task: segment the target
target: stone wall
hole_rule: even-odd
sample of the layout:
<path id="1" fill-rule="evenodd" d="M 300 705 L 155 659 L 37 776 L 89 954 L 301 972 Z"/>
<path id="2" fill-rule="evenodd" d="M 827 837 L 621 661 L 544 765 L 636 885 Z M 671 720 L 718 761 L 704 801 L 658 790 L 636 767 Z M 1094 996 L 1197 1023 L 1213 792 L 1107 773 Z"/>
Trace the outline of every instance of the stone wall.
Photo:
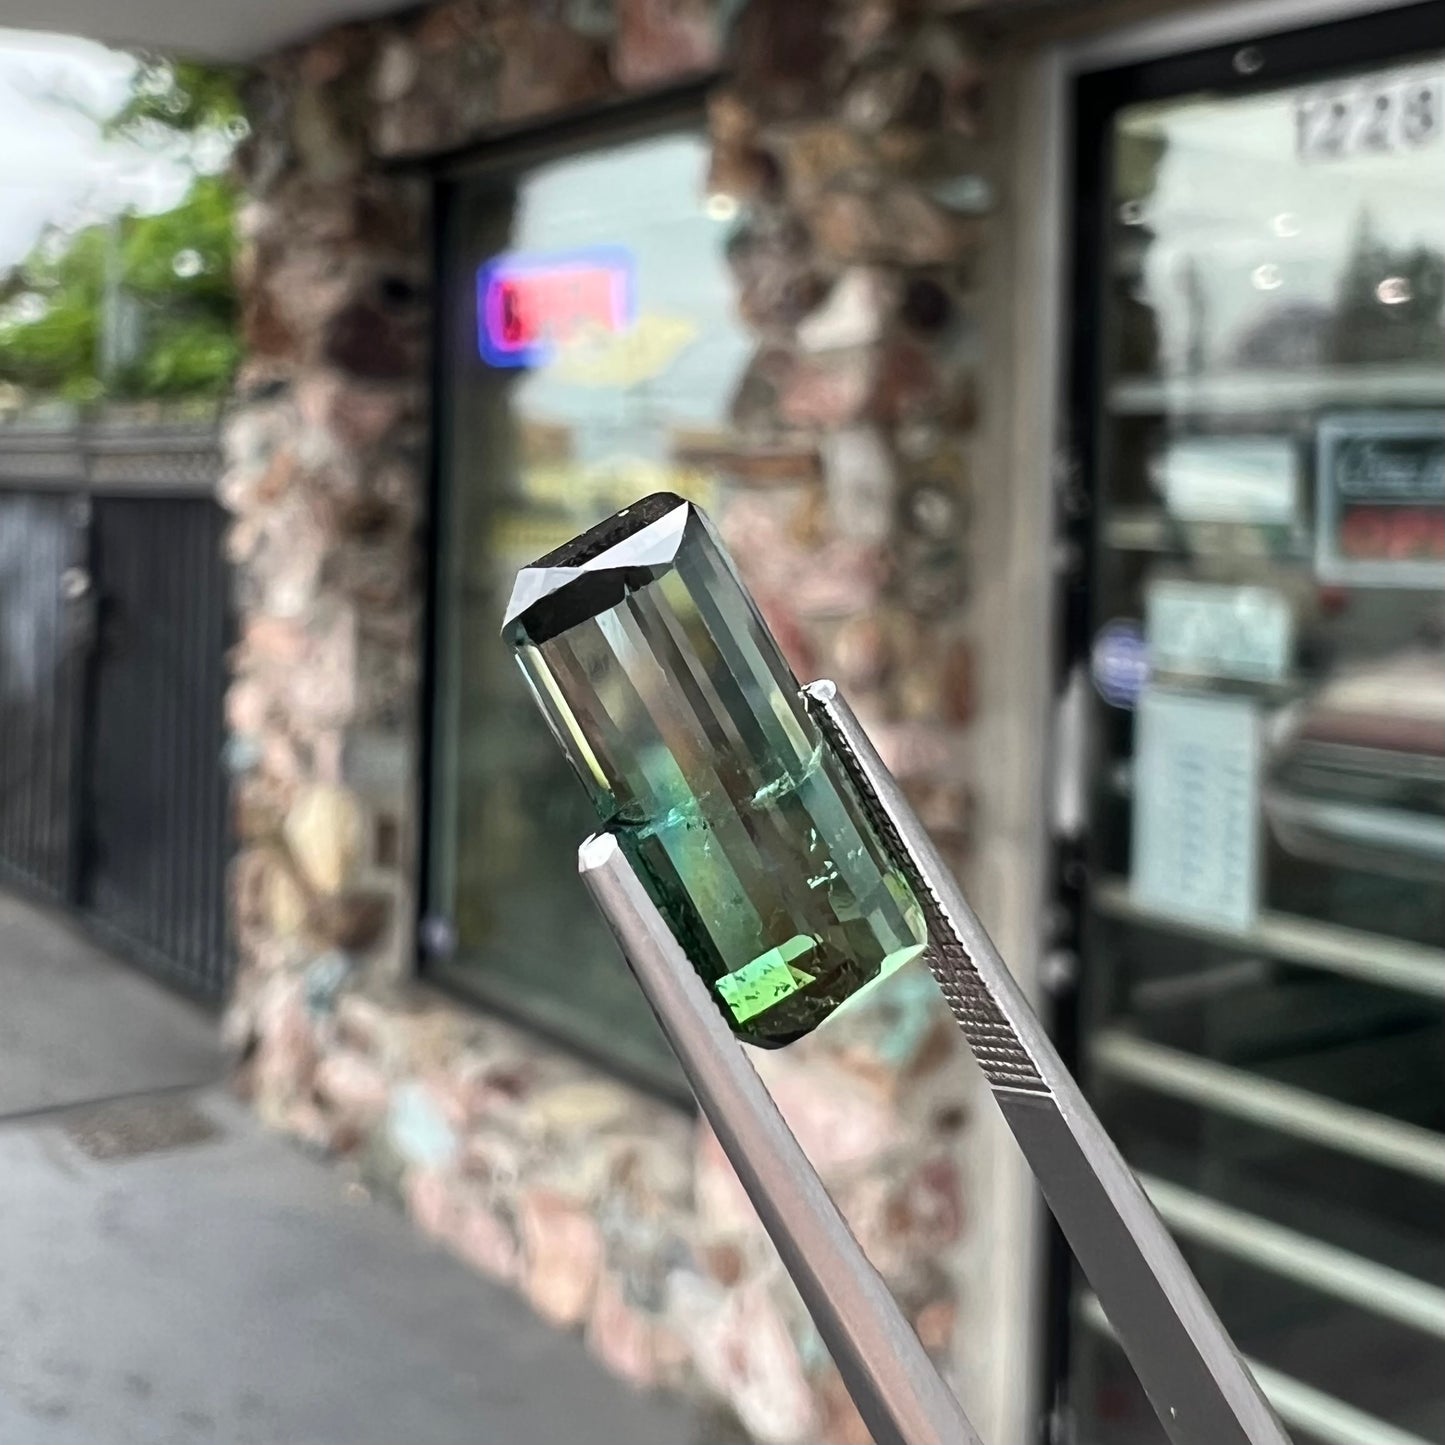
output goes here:
<path id="1" fill-rule="evenodd" d="M 351 1161 L 369 1187 L 399 1195 L 417 1223 L 482 1271 L 513 1285 L 558 1326 L 581 1330 L 609 1368 L 636 1382 L 700 1390 L 727 1404 L 760 1440 L 865 1439 L 841 1385 L 715 1141 L 689 1119 L 510 1028 L 433 994 L 412 979 L 431 290 L 427 180 L 396 165 L 530 121 L 719 71 L 707 115 L 715 149 L 708 189 L 737 198 L 740 218 L 728 248 L 741 314 L 758 341 L 732 409 L 743 442 L 816 458 L 778 483 L 764 464 L 728 479 L 719 522 L 801 675 L 839 679 L 950 856 L 963 859 L 969 832 L 967 730 L 974 703 L 970 640 L 964 631 L 970 435 L 978 403 L 972 272 L 993 195 L 981 169 L 983 88 L 977 51 L 963 23 L 906 0 L 751 0 L 726 25 L 706 0 L 486 0 L 340 29 L 263 64 L 249 93 L 253 132 L 241 161 L 245 349 L 222 484 L 242 617 L 228 707 L 237 833 L 232 899 L 241 968 L 226 1027 L 242 1083 L 268 1121 Z M 960 1312 L 958 1252 L 966 1215 L 959 1164 L 978 1087 L 930 981 L 906 970 L 872 1003 L 791 1050 L 757 1060 L 783 1110 L 931 1349 L 950 1361 Z"/>

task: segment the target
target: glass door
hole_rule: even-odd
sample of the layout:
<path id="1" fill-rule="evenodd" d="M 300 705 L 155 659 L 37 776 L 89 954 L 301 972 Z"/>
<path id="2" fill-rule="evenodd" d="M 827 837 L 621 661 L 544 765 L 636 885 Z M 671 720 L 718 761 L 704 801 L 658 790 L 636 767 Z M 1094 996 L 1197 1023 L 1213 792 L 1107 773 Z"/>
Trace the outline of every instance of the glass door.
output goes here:
<path id="1" fill-rule="evenodd" d="M 1084 569 L 1070 605 L 1073 658 L 1090 685 L 1089 825 L 1061 871 L 1078 926 L 1077 1054 L 1085 1085 L 1299 1445 L 1441 1445 L 1445 1440 L 1445 393 L 1445 7 L 1437 4 L 1082 79 L 1078 85 L 1080 238 L 1074 420 L 1090 485 L 1073 506 Z M 1131 1445 L 1165 1439 L 1084 1282 L 1068 1288 L 1060 1420 L 1085 1445 Z"/>

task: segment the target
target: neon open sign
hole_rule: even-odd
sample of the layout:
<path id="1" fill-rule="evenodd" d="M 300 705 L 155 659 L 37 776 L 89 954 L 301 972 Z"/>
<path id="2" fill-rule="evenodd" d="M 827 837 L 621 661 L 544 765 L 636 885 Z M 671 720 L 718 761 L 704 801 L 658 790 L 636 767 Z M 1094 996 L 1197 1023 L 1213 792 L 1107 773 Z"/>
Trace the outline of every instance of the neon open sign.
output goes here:
<path id="1" fill-rule="evenodd" d="M 563 252 L 505 253 L 480 266 L 477 276 L 478 347 L 483 360 L 496 367 L 534 367 L 546 364 L 566 341 L 590 332 L 621 334 L 632 326 L 636 311 L 635 265 L 631 252 L 620 246 L 597 246 Z"/>

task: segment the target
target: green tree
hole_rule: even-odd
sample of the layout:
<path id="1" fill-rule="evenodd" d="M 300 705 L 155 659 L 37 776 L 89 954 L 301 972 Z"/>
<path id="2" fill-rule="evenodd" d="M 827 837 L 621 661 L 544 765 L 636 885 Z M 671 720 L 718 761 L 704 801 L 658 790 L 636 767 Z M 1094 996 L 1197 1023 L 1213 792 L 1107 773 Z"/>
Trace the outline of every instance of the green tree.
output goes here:
<path id="1" fill-rule="evenodd" d="M 232 279 L 235 196 L 228 179 L 216 173 L 245 129 L 234 76 L 225 71 L 145 55 L 134 73 L 126 100 L 112 116 L 92 117 L 104 133 L 148 148 L 167 150 L 193 174 L 182 200 L 168 212 L 151 215 L 123 214 L 69 233 L 53 227 L 0 284 L 0 380 L 28 396 L 50 395 L 77 402 L 113 398 L 200 398 L 224 395 L 237 359 L 236 305 Z"/>

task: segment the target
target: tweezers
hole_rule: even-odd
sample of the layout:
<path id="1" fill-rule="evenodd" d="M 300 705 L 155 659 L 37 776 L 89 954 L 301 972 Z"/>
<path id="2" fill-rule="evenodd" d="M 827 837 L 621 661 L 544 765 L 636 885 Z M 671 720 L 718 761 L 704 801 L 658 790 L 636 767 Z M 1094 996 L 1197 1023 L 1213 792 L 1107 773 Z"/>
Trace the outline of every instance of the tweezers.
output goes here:
<path id="1" fill-rule="evenodd" d="M 882 837 L 915 889 L 927 919 L 926 961 L 1047 1201 L 1173 1445 L 1289 1445 L 1288 1437 L 1137 1180 L 1089 1105 L 906 799 L 833 682 L 820 681 L 803 688 L 804 704 L 837 754 Z M 839 1212 L 708 991 L 611 834 L 588 837 L 579 850 L 579 870 L 668 1038 L 701 1108 L 780 1254 L 877 1445 L 984 1445 Z"/>

